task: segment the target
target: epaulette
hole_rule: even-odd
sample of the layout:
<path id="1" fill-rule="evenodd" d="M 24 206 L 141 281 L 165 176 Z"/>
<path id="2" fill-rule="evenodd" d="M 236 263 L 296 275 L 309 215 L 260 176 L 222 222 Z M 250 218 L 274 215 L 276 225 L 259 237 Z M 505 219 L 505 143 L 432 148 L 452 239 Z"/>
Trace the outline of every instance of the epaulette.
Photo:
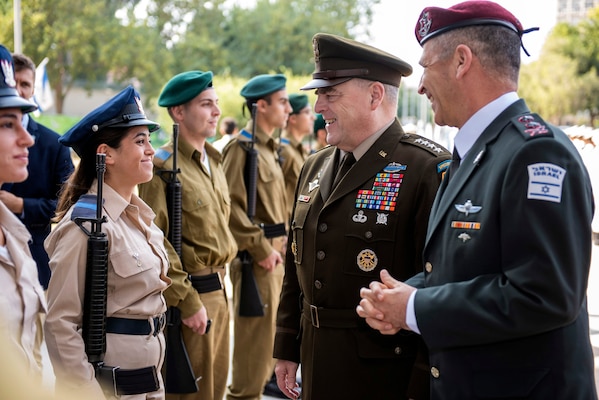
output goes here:
<path id="1" fill-rule="evenodd" d="M 171 157 L 173 153 L 173 149 L 169 146 L 163 146 L 156 151 L 154 155 L 153 161 L 154 165 L 158 168 L 162 168 L 167 160 Z"/>
<path id="2" fill-rule="evenodd" d="M 411 144 L 422 149 L 423 149 L 436 156 L 442 155 L 446 153 L 446 150 L 435 142 L 416 134 L 409 134 L 405 133 L 401 139 L 401 142 Z"/>
<path id="3" fill-rule="evenodd" d="M 553 133 L 551 129 L 537 114 L 530 113 L 528 114 L 522 115 L 511 119 L 512 124 L 517 128 L 520 133 L 524 136 L 525 140 L 528 140 L 539 137 L 553 137 Z"/>
<path id="4" fill-rule="evenodd" d="M 97 205 L 97 195 L 93 194 L 86 194 L 81 196 L 75 205 L 71 214 L 71 220 L 74 220 L 75 218 L 92 219 L 96 219 Z"/>
<path id="5" fill-rule="evenodd" d="M 283 145 L 290 145 L 291 143 L 289 139 L 285 138 L 280 138 L 280 144 Z"/>
<path id="6" fill-rule="evenodd" d="M 252 134 L 244 129 L 243 129 L 239 132 L 238 137 L 239 141 L 251 141 L 252 139 Z"/>

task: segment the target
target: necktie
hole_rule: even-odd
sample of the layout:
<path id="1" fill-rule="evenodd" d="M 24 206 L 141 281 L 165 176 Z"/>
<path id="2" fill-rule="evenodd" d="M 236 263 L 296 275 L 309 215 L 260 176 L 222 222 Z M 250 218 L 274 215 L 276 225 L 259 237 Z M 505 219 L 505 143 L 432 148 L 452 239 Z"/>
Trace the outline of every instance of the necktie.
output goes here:
<path id="1" fill-rule="evenodd" d="M 334 189 L 346 174 L 354 163 L 357 161 L 351 152 L 347 152 L 344 156 L 335 176 L 332 187 Z"/>
<path id="2" fill-rule="evenodd" d="M 448 182 L 452 179 L 453 176 L 456 172 L 460 165 L 460 163 L 461 159 L 455 146 L 454 147 L 453 152 L 452 159 L 448 172 L 448 178 L 447 176 Z"/>

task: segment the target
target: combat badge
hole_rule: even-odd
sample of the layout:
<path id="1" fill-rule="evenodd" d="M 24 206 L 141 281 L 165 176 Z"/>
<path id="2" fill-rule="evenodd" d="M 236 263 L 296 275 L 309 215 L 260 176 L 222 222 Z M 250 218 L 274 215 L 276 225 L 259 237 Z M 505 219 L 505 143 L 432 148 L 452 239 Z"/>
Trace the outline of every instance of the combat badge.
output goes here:
<path id="1" fill-rule="evenodd" d="M 405 171 L 407 168 L 407 166 L 400 163 L 392 162 L 387 165 L 383 170 L 384 172 L 391 173 L 396 173 L 401 171 Z"/>
<path id="2" fill-rule="evenodd" d="M 375 269 L 378 263 L 378 258 L 372 250 L 368 249 L 364 249 L 358 254 L 357 259 L 357 263 L 360 269 L 365 272 L 370 272 Z"/>
<path id="3" fill-rule="evenodd" d="M 469 234 L 465 233 L 461 233 L 458 237 L 458 239 L 462 240 L 463 244 L 464 243 L 472 238 L 471 237 Z"/>

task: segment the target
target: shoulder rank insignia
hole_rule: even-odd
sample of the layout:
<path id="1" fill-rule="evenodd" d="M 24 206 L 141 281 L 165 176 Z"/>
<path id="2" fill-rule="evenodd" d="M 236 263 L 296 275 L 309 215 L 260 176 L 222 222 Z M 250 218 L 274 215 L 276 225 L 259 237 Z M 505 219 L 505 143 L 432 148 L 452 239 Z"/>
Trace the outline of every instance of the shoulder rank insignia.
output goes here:
<path id="1" fill-rule="evenodd" d="M 527 140 L 538 137 L 552 137 L 553 133 L 548 125 L 536 114 L 527 114 L 512 118 L 512 122 L 523 136 Z"/>
<path id="2" fill-rule="evenodd" d="M 445 149 L 436 143 L 432 141 L 418 135 L 413 134 L 403 136 L 408 140 L 401 139 L 402 142 L 410 143 L 419 147 L 426 150 L 435 155 L 440 155 L 445 153 Z"/>
<path id="3" fill-rule="evenodd" d="M 75 220 L 75 218 L 90 219 L 96 218 L 97 200 L 97 196 L 94 194 L 86 194 L 81 196 L 75 205 L 73 210 L 71 214 L 71 220 Z"/>

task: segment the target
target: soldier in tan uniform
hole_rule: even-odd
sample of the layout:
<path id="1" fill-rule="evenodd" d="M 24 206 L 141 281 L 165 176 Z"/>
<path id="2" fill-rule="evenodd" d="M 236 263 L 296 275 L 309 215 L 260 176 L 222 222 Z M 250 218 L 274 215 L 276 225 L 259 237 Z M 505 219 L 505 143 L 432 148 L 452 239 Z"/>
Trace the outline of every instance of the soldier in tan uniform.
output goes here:
<path id="1" fill-rule="evenodd" d="M 221 166 L 222 156 L 205 140 L 215 135 L 218 120 L 221 114 L 216 92 L 212 85 L 213 72 L 189 71 L 174 76 L 165 86 L 158 100 L 160 106 L 167 107 L 171 117 L 179 126 L 181 136 L 178 142 L 177 165 L 181 172 L 178 177 L 182 187 L 182 258 L 178 256 L 170 242 L 166 240 L 165 245 L 169 252 L 170 266 L 169 275 L 174 282 L 165 293 L 168 305 L 177 307 L 181 312 L 183 337 L 195 377 L 200 377 L 198 392 L 187 394 L 167 394 L 167 399 L 181 399 L 222 400 L 225 394 L 229 365 L 229 309 L 224 285 L 225 265 L 233 259 L 237 251 L 237 246 L 228 226 L 231 202 L 225 176 Z M 154 161 L 156 173 L 150 182 L 140 185 L 140 196 L 145 199 L 157 214 L 156 223 L 168 236 L 169 224 L 165 182 L 159 175 L 161 170 L 173 170 L 173 143 L 169 143 L 157 151 Z M 206 332 L 208 319 L 212 320 L 210 331 Z"/>
<path id="2" fill-rule="evenodd" d="M 2 287 L 0 294 L 0 336 L 12 353 L 17 356 L 19 364 L 34 386 L 42 382 L 42 368 L 35 354 L 40 345 L 41 335 L 37 335 L 39 327 L 38 314 L 46 312 L 46 303 L 42 287 L 39 283 L 36 264 L 31 255 L 28 243 L 31 239 L 31 235 L 19 219 L 0 201 L 0 280 Z M 36 105 L 20 97 L 16 89 L 12 57 L 6 48 L 0 45 L 0 118 L 0 183 L 24 181 L 28 175 L 28 149 L 35 143 L 22 124 L 22 115 L 37 109 Z M 9 388 L 2 387 L 3 391 Z"/>
<path id="3" fill-rule="evenodd" d="M 90 113 L 58 140 L 63 144 L 73 148 L 81 160 L 59 198 L 56 218 L 59 222 L 45 242 L 45 247 L 49 255 L 52 274 L 47 293 L 49 310 L 45 325 L 47 347 L 54 369 L 58 389 L 70 393 L 77 392 L 82 399 L 118 398 L 123 399 L 164 399 L 164 391 L 160 371 L 164 358 L 165 340 L 162 331 L 165 321 L 166 302 L 162 294 L 171 281 L 167 276 L 168 260 L 162 231 L 152 222 L 156 214 L 134 193 L 137 184 L 148 181 L 152 178 L 152 160 L 155 152 L 150 143 L 150 133 L 160 126 L 146 118 L 138 93 L 130 86 Z M 96 214 L 98 186 L 96 170 L 96 153 L 106 154 L 106 170 L 102 189 L 104 222 L 101 226 L 108 241 L 107 297 L 106 306 L 106 351 L 103 360 L 105 367 L 120 367 L 110 374 L 108 384 L 101 387 L 98 380 L 98 372 L 88 360 L 82 331 L 83 317 L 88 311 L 84 306 L 88 236 L 73 219 Z M 84 226 L 91 229 L 87 221 Z"/>
<path id="4" fill-rule="evenodd" d="M 286 239 L 287 205 L 284 176 L 280 167 L 276 141 L 271 137 L 276 130 L 284 128 L 291 109 L 286 91 L 286 77 L 280 75 L 259 75 L 251 79 L 242 89 L 241 94 L 246 100 L 245 104 L 251 111 L 255 104 L 256 131 L 252 132 L 253 120 L 248 121 L 246 128 L 224 148 L 224 167 L 231 196 L 231 209 L 230 226 L 240 251 L 247 251 L 253 260 L 252 270 L 263 304 L 263 316 L 240 316 L 241 259 L 237 257 L 231 264 L 231 280 L 233 285 L 234 345 L 232 368 L 232 381 L 227 394 L 227 399 L 259 399 L 266 383 L 272 375 L 274 364 L 272 356 L 276 310 L 278 305 L 283 276 L 283 255 Z M 247 150 L 253 137 L 253 148 L 258 151 L 258 165 L 256 209 L 252 220 L 248 216 L 247 186 L 244 177 Z"/>
<path id="5" fill-rule="evenodd" d="M 286 182 L 287 196 L 289 207 L 289 215 L 291 213 L 296 185 L 302 167 L 308 155 L 303 143 L 303 139 L 307 136 L 312 134 L 315 118 L 311 105 L 309 103 L 307 94 L 289 94 L 289 99 L 292 110 L 285 129 L 282 134 L 281 139 L 281 148 L 280 153 L 282 160 L 282 167 Z"/>
<path id="6" fill-rule="evenodd" d="M 326 123 L 328 147 L 307 158 L 300 176 L 296 192 L 285 267 L 285 277 L 278 314 L 274 356 L 278 359 L 276 371 L 278 385 L 289 397 L 296 398 L 295 377 L 300 362 L 302 370 L 302 398 L 307 400 L 332 398 L 355 399 L 422 399 L 428 396 L 428 370 L 413 368 L 423 340 L 416 334 L 400 334 L 388 337 L 368 327 L 356 313 L 361 288 L 377 277 L 383 267 L 400 279 L 411 277 L 421 270 L 423 248 L 429 212 L 449 158 L 447 150 L 422 136 L 405 134 L 396 116 L 400 80 L 412 72 L 411 66 L 395 56 L 352 40 L 329 34 L 316 34 L 313 40 L 316 64 L 313 80 L 301 89 L 316 89 L 315 112 L 322 114 Z"/>

